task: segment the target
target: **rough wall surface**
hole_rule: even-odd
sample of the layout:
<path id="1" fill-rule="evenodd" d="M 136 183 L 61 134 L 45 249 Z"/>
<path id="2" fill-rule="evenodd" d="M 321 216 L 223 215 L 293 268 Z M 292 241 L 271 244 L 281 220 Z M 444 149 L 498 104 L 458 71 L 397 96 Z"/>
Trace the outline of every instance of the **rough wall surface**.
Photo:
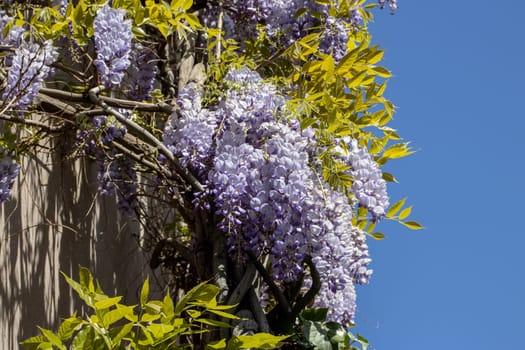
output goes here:
<path id="1" fill-rule="evenodd" d="M 95 166 L 91 161 L 67 160 L 58 153 L 39 153 L 38 156 L 26 157 L 23 164 L 11 199 L 0 206 L 0 349 L 18 349 L 21 340 L 37 334 L 37 325 L 55 330 L 60 319 L 68 316 L 81 305 L 77 298 L 73 298 L 70 289 L 61 276 L 61 271 L 77 279 L 79 265 L 89 267 L 106 293 L 124 295 L 127 303 L 134 303 L 141 281 L 145 277 L 147 264 L 138 244 L 139 229 L 133 222 L 120 216 L 113 198 L 99 198 L 96 194 L 96 179 Z"/>

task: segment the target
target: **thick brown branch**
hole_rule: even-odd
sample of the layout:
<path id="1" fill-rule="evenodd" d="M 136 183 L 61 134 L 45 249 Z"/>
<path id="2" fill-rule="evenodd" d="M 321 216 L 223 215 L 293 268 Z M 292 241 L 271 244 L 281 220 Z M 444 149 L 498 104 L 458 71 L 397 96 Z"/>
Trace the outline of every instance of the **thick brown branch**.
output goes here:
<path id="1" fill-rule="evenodd" d="M 50 133 L 54 133 L 58 132 L 62 129 L 61 128 L 55 127 L 53 127 L 45 123 L 39 121 L 28 119 L 27 119 L 20 117 L 12 116 L 4 114 L 0 114 L 0 119 L 6 121 L 14 123 L 20 124 L 37 127 L 46 132 Z"/>
<path id="2" fill-rule="evenodd" d="M 259 332 L 263 332 L 268 333 L 270 332 L 270 327 L 265 313 L 257 296 L 253 287 L 248 290 L 248 298 L 252 312 L 253 312 L 255 319 L 258 324 L 259 328 Z"/>
<path id="3" fill-rule="evenodd" d="M 227 301 L 228 306 L 229 305 L 237 304 L 241 301 L 252 286 L 256 275 L 256 269 L 253 264 L 249 264 L 246 269 L 240 281 L 238 282 L 236 287 L 230 295 Z"/>
<path id="4" fill-rule="evenodd" d="M 133 101 L 104 96 L 98 96 L 98 100 L 105 102 L 108 106 L 135 110 L 147 112 L 152 112 L 173 113 L 177 111 L 177 107 L 164 103 L 156 103 L 156 104 Z M 84 94 L 70 92 L 48 88 L 42 88 L 40 91 L 41 93 L 49 96 L 74 102 L 85 103 L 93 102 L 90 98 L 86 98 Z"/>
<path id="5" fill-rule="evenodd" d="M 297 301 L 293 307 L 293 312 L 294 318 L 309 304 L 313 301 L 315 297 L 318 293 L 321 287 L 321 282 L 319 273 L 314 264 L 310 256 L 306 256 L 305 262 L 309 268 L 310 272 L 310 275 L 312 279 L 312 285 L 310 289 L 300 298 Z"/>
<path id="6" fill-rule="evenodd" d="M 48 112 L 54 113 L 58 113 L 62 115 L 66 115 L 73 116 L 78 112 L 76 108 L 60 100 L 44 94 L 39 93 L 36 98 L 36 102 L 38 102 L 43 111 Z"/>
<path id="7" fill-rule="evenodd" d="M 257 258 L 253 252 L 247 252 L 248 255 L 252 264 L 255 266 L 258 272 L 262 277 L 264 281 L 269 287 L 272 293 L 276 299 L 282 312 L 285 313 L 285 319 L 292 315 L 292 309 L 290 306 L 288 301 L 283 293 L 280 289 L 275 283 L 273 279 L 263 265 L 259 262 Z"/>

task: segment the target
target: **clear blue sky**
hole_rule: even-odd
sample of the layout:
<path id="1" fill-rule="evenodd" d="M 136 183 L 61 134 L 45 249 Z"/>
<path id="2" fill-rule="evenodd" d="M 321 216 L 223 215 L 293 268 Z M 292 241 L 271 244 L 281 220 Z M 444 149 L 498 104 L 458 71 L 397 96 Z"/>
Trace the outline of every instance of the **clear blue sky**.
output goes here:
<path id="1" fill-rule="evenodd" d="M 389 85 L 387 96 L 399 107 L 392 125 L 418 150 L 417 154 L 386 166 L 401 182 L 389 188 L 394 201 L 407 194 L 414 207 L 413 216 L 428 228 L 414 233 L 390 222 L 379 226 L 389 237 L 381 242 L 369 242 L 375 273 L 370 285 L 358 289 L 358 329 L 379 350 L 525 349 L 525 231 L 522 220 L 525 216 L 525 184 L 524 180 L 525 134 L 525 2 L 516 0 L 484 1 L 429 1 L 399 0 L 400 8 L 396 14 L 376 13 L 376 21 L 371 25 L 374 41 L 387 50 L 384 63 L 395 75 Z"/>

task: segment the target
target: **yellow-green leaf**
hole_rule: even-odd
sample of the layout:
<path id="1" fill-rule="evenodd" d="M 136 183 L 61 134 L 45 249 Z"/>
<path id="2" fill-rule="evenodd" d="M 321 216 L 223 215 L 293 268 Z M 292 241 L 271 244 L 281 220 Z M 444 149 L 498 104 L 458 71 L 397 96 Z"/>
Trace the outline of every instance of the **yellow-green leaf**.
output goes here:
<path id="1" fill-rule="evenodd" d="M 231 349 L 248 349 L 252 348 L 259 349 L 274 349 L 282 346 L 282 342 L 290 336 L 277 336 L 267 333 L 262 332 L 253 335 L 249 335 L 245 336 L 243 335 L 232 338 L 229 343 L 231 343 Z M 230 348 L 230 344 L 228 344 L 228 348 Z"/>
<path id="2" fill-rule="evenodd" d="M 386 214 L 387 219 L 388 218 L 391 218 L 395 216 L 400 209 L 402 208 L 405 203 L 407 198 L 405 197 L 394 204 L 389 208 Z"/>
<path id="3" fill-rule="evenodd" d="M 141 289 L 140 298 L 140 302 L 141 306 L 146 304 L 149 293 L 149 275 L 144 282 L 143 285 Z"/>
<path id="4" fill-rule="evenodd" d="M 385 158 L 389 158 L 391 159 L 404 157 L 413 154 L 414 152 L 410 150 L 409 145 L 408 143 L 400 143 L 393 145 L 386 150 L 384 152 L 382 156 Z"/>
<path id="5" fill-rule="evenodd" d="M 411 221 L 405 222 L 400 221 L 400 223 L 409 228 L 413 230 L 419 230 L 424 228 L 425 227 L 415 221 Z"/>
<path id="6" fill-rule="evenodd" d="M 109 298 L 95 302 L 94 306 L 95 306 L 96 309 L 103 310 L 111 307 L 117 304 L 121 301 L 122 297 L 123 296 L 116 296 L 118 297 Z"/>
<path id="7" fill-rule="evenodd" d="M 403 220 L 407 218 L 411 213 L 412 209 L 412 206 L 406 208 L 401 211 L 398 217 L 399 220 Z"/>
<path id="8" fill-rule="evenodd" d="M 38 326 L 38 328 L 46 339 L 54 346 L 62 350 L 66 350 L 66 348 L 63 344 L 59 337 L 53 332 L 52 331 Z"/>
<path id="9" fill-rule="evenodd" d="M 385 236 L 383 233 L 379 232 L 375 232 L 375 233 L 369 235 L 373 238 L 377 240 L 382 240 L 386 237 Z"/>

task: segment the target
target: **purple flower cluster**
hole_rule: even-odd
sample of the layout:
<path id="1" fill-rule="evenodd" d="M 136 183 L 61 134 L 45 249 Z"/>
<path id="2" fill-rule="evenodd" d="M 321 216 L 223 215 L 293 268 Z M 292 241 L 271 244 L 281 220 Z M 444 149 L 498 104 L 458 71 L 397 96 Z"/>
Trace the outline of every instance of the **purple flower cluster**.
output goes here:
<path id="1" fill-rule="evenodd" d="M 119 209 L 130 216 L 138 206 L 137 195 L 137 175 L 134 167 L 134 163 L 129 159 L 124 157 L 114 158 L 110 155 L 106 155 L 103 160 L 98 162 L 99 167 L 97 177 L 99 188 L 99 193 L 103 195 L 112 195 L 117 194 L 117 205 Z"/>
<path id="2" fill-rule="evenodd" d="M 19 173 L 20 166 L 0 148 L 0 202 L 5 202 L 9 198 L 11 189 Z"/>
<path id="3" fill-rule="evenodd" d="M 323 34 L 320 44 L 320 48 L 326 53 L 331 54 L 333 58 L 337 61 L 343 58 L 346 53 L 347 49 L 348 34 L 347 23 L 343 20 L 328 16 L 325 24 L 326 28 Z M 359 13 L 358 11 L 355 12 Z"/>
<path id="4" fill-rule="evenodd" d="M 323 233 L 313 251 L 312 259 L 323 281 L 320 292 L 313 303 L 317 307 L 325 307 L 329 309 L 328 319 L 346 324 L 352 323 L 355 310 L 355 295 L 354 284 L 367 284 L 372 273 L 368 266 L 371 261 L 368 254 L 368 248 L 366 244 L 366 237 L 363 232 L 351 224 L 351 218 L 352 208 L 346 196 L 342 193 L 326 188 L 324 192 L 326 198 L 323 202 L 323 206 L 325 218 L 323 222 Z M 347 305 L 343 308 L 339 305 Z"/>
<path id="5" fill-rule="evenodd" d="M 378 0 L 379 4 L 382 10 L 388 3 L 388 5 L 391 12 L 393 14 L 398 7 L 397 0 Z"/>
<path id="6" fill-rule="evenodd" d="M 202 89 L 193 83 L 191 83 L 180 91 L 177 103 L 180 109 L 179 114 L 175 113 L 172 115 L 165 128 L 163 136 L 163 142 L 167 147 L 171 151 L 180 158 L 182 164 L 187 167 L 196 174 L 201 181 L 206 179 L 214 133 L 217 125 L 217 120 L 213 112 L 206 109 L 202 109 L 201 102 L 203 93 Z"/>
<path id="7" fill-rule="evenodd" d="M 130 59 L 132 63 L 128 68 L 125 83 L 126 87 L 129 88 L 129 94 L 130 98 L 136 101 L 141 101 L 147 99 L 149 94 L 153 90 L 157 69 L 155 62 L 155 56 L 152 50 L 139 43 L 133 43 L 133 48 L 130 55 Z"/>
<path id="8" fill-rule="evenodd" d="M 53 7 L 57 7 L 59 12 L 64 15 L 66 14 L 66 12 L 69 2 L 68 0 L 53 0 L 52 5 Z"/>
<path id="9" fill-rule="evenodd" d="M 233 20 L 233 27 L 230 32 L 238 40 L 254 39 L 257 33 L 256 24 L 264 25 L 264 30 L 282 45 L 290 45 L 299 38 L 305 36 L 315 27 L 321 26 L 325 28 L 320 47 L 323 52 L 333 54 L 336 60 L 342 58 L 346 52 L 346 45 L 348 38 L 348 31 L 357 28 L 362 22 L 361 8 L 357 5 L 348 9 L 348 13 L 339 13 L 337 19 L 329 9 L 329 5 L 321 4 L 314 0 L 287 1 L 283 0 L 251 0 L 245 1 L 231 0 L 224 2 L 228 20 Z M 213 25 L 213 21 L 203 17 L 203 24 L 208 25 Z M 214 11 L 208 11 L 207 17 L 213 17 Z M 335 1 L 334 6 L 339 9 L 339 1 Z"/>
<path id="10" fill-rule="evenodd" d="M 54 72 L 50 65 L 55 62 L 58 56 L 58 53 L 50 41 L 46 41 L 43 46 L 33 43 L 23 42 L 16 50 L 12 60 L 7 79 L 7 85 L 3 95 L 4 103 L 14 103 L 18 109 L 25 109 L 31 104 L 42 86 L 43 81 Z"/>
<path id="11" fill-rule="evenodd" d="M 231 71 L 224 78 L 231 85 L 226 97 L 216 112 L 224 127 L 217 146 L 213 169 L 210 173 L 210 186 L 214 189 L 216 205 L 222 216 L 221 227 L 228 235 L 231 248 L 239 253 L 243 250 L 250 250 L 258 254 L 265 250 L 269 250 L 273 277 L 278 281 L 288 282 L 296 279 L 303 270 L 302 263 L 310 248 L 308 244 L 316 227 L 310 220 L 304 218 L 302 213 L 309 211 L 316 201 L 310 198 L 314 187 L 314 175 L 308 164 L 308 154 L 304 151 L 307 144 L 298 130 L 291 128 L 282 115 L 284 100 L 277 92 L 274 86 L 263 82 L 261 78 L 256 72 L 245 68 Z"/>
<path id="12" fill-rule="evenodd" d="M 130 58 L 131 44 L 133 36 L 131 29 L 131 20 L 124 20 L 127 11 L 120 9 L 113 9 L 107 4 L 98 9 L 94 22 L 94 34 L 95 48 L 97 52 L 97 58 L 93 61 L 101 77 L 101 81 L 106 87 L 119 86 L 124 76 L 126 71 L 131 63 Z"/>
<path id="13" fill-rule="evenodd" d="M 3 45 L 16 47 L 20 46 L 22 39 L 22 35 L 25 31 L 23 27 L 14 25 L 9 31 L 4 38 L 4 31 L 6 24 L 12 21 L 13 19 L 12 17 L 8 16 L 4 10 L 0 10 L 0 44 Z"/>
<path id="14" fill-rule="evenodd" d="M 354 179 L 352 187 L 352 191 L 359 206 L 366 208 L 369 212 L 373 221 L 376 221 L 385 216 L 389 204 L 389 200 L 386 181 L 382 177 L 382 171 L 369 153 L 366 147 L 359 147 L 357 140 L 350 140 L 350 150 L 343 158 L 350 165 L 352 169 L 350 174 Z"/>
<path id="15" fill-rule="evenodd" d="M 322 292 L 315 302 L 317 306 L 331 308 L 329 319 L 347 324 L 353 321 L 355 310 L 355 294 L 354 285 L 367 283 L 372 272 L 368 267 L 370 261 L 365 234 L 351 224 L 353 205 L 346 195 L 332 189 L 321 181 L 319 165 L 311 163 L 310 154 L 315 143 L 315 134 L 312 129 L 301 130 L 297 120 L 289 120 L 284 99 L 273 85 L 264 82 L 256 72 L 246 68 L 229 71 L 225 78 L 228 89 L 222 101 L 212 110 L 202 108 L 202 90 L 193 84 L 181 90 L 178 102 L 180 115 L 173 115 L 165 130 L 163 142 L 204 184 L 213 202 L 210 206 L 220 218 L 219 229 L 226 233 L 231 255 L 242 260 L 246 251 L 251 251 L 257 256 L 268 255 L 273 278 L 279 283 L 295 281 L 305 274 L 304 258 L 311 256 L 322 277 Z M 378 198 L 376 192 L 370 194 L 364 190 L 376 183 L 377 167 L 369 155 L 355 145 L 344 159 L 352 166 L 353 177 L 364 185 L 355 189 L 362 188 L 369 197 Z M 381 213 L 377 210 L 372 212 L 379 217 Z"/>
<path id="16" fill-rule="evenodd" d="M 81 147 L 83 155 L 88 155 L 96 159 L 98 164 L 98 171 L 97 176 L 99 193 L 103 195 L 117 195 L 117 204 L 119 209 L 125 213 L 131 215 L 138 206 L 137 195 L 137 176 L 133 161 L 127 158 L 115 156 L 115 151 L 111 149 L 111 142 L 123 138 L 127 131 L 125 127 L 112 116 L 99 115 L 92 118 L 91 123 L 86 124 L 84 128 L 79 131 L 76 143 Z M 132 114 L 127 110 L 119 109 L 118 112 L 130 119 Z"/>

